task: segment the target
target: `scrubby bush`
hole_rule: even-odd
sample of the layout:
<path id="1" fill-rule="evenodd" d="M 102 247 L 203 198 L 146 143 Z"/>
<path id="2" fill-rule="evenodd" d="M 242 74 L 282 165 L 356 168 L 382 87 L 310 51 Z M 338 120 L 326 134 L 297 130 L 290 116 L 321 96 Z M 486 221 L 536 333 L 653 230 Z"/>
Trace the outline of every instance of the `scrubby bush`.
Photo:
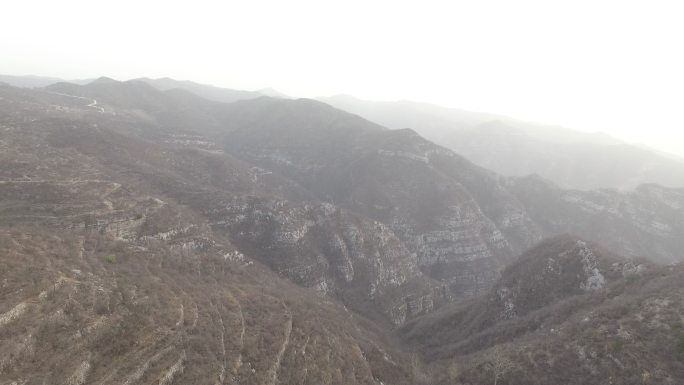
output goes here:
<path id="1" fill-rule="evenodd" d="M 611 345 L 611 350 L 614 352 L 618 352 L 622 351 L 624 345 L 624 341 L 623 340 L 618 338 L 613 341 Z"/>
<path id="2" fill-rule="evenodd" d="M 637 274 L 630 274 L 625 277 L 625 283 L 628 284 L 632 284 L 636 282 L 640 279 L 640 276 Z"/>
<path id="3" fill-rule="evenodd" d="M 680 358 L 684 359 L 684 333 L 681 333 L 679 336 L 677 344 L 677 352 Z"/>

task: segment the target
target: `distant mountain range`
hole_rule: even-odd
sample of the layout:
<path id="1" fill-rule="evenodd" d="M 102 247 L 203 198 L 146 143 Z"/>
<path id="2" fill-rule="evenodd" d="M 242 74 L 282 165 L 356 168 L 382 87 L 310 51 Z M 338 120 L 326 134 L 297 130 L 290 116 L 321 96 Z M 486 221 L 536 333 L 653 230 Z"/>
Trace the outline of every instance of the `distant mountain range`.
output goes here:
<path id="1" fill-rule="evenodd" d="M 523 122 L 499 115 L 473 112 L 408 101 L 392 102 L 382 102 L 366 101 L 343 95 L 318 99 L 324 102 L 391 128 L 412 128 L 423 136 L 464 156 L 479 165 L 506 176 L 522 176 L 537 174 L 565 188 L 585 189 L 608 188 L 630 189 L 644 183 L 655 183 L 671 187 L 684 187 L 684 160 L 652 150 L 625 143 L 602 133 L 586 133 L 556 126 L 547 126 Z"/>
<path id="2" fill-rule="evenodd" d="M 367 101 L 344 95 L 317 98 L 335 107 L 360 116 L 392 129 L 411 128 L 423 137 L 448 148 L 481 166 L 506 176 L 525 176 L 535 174 L 553 182 L 562 188 L 588 190 L 601 188 L 632 189 L 642 184 L 653 183 L 669 187 L 684 187 L 684 159 L 643 147 L 629 144 L 602 133 L 586 133 L 562 127 L 529 123 L 494 114 L 474 112 L 409 101 L 389 102 Z M 141 78 L 135 80 L 146 83 L 159 90 L 184 90 L 206 99 L 226 103 L 266 96 L 284 98 L 290 97 L 270 88 L 254 91 L 235 90 L 168 78 Z M 0 75 L 0 82 L 19 87 L 43 87 L 65 80 L 34 76 L 14 76 Z M 94 81 L 90 79 L 67 82 L 82 85 Z"/>
<path id="3" fill-rule="evenodd" d="M 290 98 L 289 97 L 273 89 L 269 88 L 256 91 L 245 91 L 223 88 L 201 84 L 189 81 L 180 81 L 169 78 L 162 78 L 156 79 L 143 78 L 135 80 L 142 81 L 162 91 L 176 89 L 181 89 L 192 92 L 201 97 L 211 100 L 228 103 L 240 100 L 251 99 L 263 96 L 286 98 Z"/>
<path id="4" fill-rule="evenodd" d="M 58 78 L 50 77 L 34 76 L 32 75 L 22 76 L 4 75 L 0 74 L 0 82 L 16 87 L 25 88 L 39 88 L 44 87 L 58 82 L 62 82 L 65 80 Z M 82 81 L 71 81 L 78 84 L 87 84 L 90 80 L 86 80 Z"/>
<path id="5" fill-rule="evenodd" d="M 267 88 L 255 91 L 247 91 L 224 88 L 187 81 L 175 80 L 167 77 L 158 79 L 146 78 L 134 79 L 138 81 L 144 82 L 162 91 L 177 89 L 185 90 L 207 99 L 227 103 L 239 100 L 255 98 L 263 96 L 286 98 L 290 97 L 272 88 Z M 0 75 L 0 83 L 4 83 L 11 86 L 23 88 L 42 88 L 57 83 L 70 83 L 80 85 L 84 85 L 98 80 L 109 79 L 105 77 L 97 79 L 67 80 L 59 78 L 35 76 L 31 75 L 24 76 Z"/>

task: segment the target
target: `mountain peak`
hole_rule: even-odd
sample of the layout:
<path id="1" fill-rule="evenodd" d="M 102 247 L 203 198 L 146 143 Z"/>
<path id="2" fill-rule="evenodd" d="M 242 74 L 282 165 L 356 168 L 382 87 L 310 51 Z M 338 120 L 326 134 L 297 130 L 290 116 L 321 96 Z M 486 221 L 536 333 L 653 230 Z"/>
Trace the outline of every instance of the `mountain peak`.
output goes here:
<path id="1" fill-rule="evenodd" d="M 118 83 L 120 82 L 116 80 L 109 77 L 103 76 L 102 76 L 98 78 L 89 83 L 90 84 L 99 84 L 114 83 Z"/>
<path id="2" fill-rule="evenodd" d="M 601 291 L 613 280 L 621 277 L 629 271 L 625 264 L 632 261 L 613 255 L 594 244 L 573 236 L 560 236 L 543 241 L 525 253 L 502 273 L 502 277 L 491 292 L 490 301 L 497 304 L 499 318 L 508 319 L 526 314 L 530 311 L 549 305 L 561 299 L 586 293 Z"/>
<path id="3" fill-rule="evenodd" d="M 270 87 L 266 88 L 260 89 L 255 92 L 257 92 L 265 96 L 283 98 L 287 98 L 289 100 L 290 96 Z"/>

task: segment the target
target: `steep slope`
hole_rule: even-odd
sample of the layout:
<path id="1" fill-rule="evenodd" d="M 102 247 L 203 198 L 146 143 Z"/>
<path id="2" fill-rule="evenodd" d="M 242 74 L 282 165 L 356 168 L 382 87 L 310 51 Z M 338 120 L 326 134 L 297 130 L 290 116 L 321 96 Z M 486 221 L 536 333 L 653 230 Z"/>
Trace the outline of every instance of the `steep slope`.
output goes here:
<path id="1" fill-rule="evenodd" d="M 433 316 L 411 323 L 402 330 L 410 341 L 433 347 L 441 352 L 451 346 L 458 351 L 467 352 L 487 346 L 495 341 L 484 339 L 478 333 L 496 330 L 496 326 L 511 320 L 516 321 L 525 320 L 537 327 L 546 321 L 538 317 L 531 321 L 527 317 L 531 313 L 573 297 L 598 292 L 617 279 L 622 277 L 622 270 L 627 262 L 625 258 L 616 257 L 594 245 L 573 237 L 562 236 L 545 240 L 519 257 L 516 261 L 505 269 L 502 275 L 487 293 L 463 305 L 458 305 L 452 309 L 446 309 Z M 519 333 L 530 331 L 525 329 L 507 328 L 506 331 L 517 337 L 515 330 Z M 634 266 L 635 271 L 640 270 L 631 261 L 627 266 Z M 545 314 L 542 318 L 548 318 L 551 314 Z"/>
<path id="2" fill-rule="evenodd" d="M 4 87 L 0 89 L 0 240 L 3 252 L 0 261 L 0 378 L 27 384 L 141 383 L 350 384 L 409 383 L 402 358 L 368 321 L 346 310 L 340 303 L 285 281 L 271 267 L 258 263 L 259 255 L 244 254 L 232 240 L 234 233 L 214 230 L 214 211 L 248 201 L 258 203 L 244 210 L 245 216 L 261 217 L 284 205 L 299 210 L 320 205 L 292 182 L 260 174 L 253 167 L 210 147 L 206 138 L 177 139 L 182 133 L 138 117 L 140 112 L 103 101 L 111 109 L 103 112 L 89 106 L 90 101 L 62 95 Z M 390 246 L 377 245 L 370 225 L 365 242 L 369 248 L 393 248 L 392 234 L 381 234 Z M 340 213 L 340 227 L 348 221 L 368 227 L 363 218 L 349 218 Z M 162 105 L 173 102 L 155 89 Z M 286 239 L 297 230 L 287 228 L 279 233 Z M 385 290 L 387 280 L 379 279 L 378 292 Z M 388 303 L 381 294 L 376 295 L 380 304 Z M 136 135 L 145 126 L 145 137 Z M 371 265 L 376 254 L 368 254 Z M 378 316 L 390 317 L 381 310 Z"/>
<path id="3" fill-rule="evenodd" d="M 604 289 L 612 281 L 623 276 L 623 264 L 620 264 L 620 259 L 601 249 L 582 240 L 561 237 L 546 240 L 520 257 L 515 263 L 507 268 L 493 289 L 495 295 L 489 298 L 492 315 L 491 319 L 510 319 L 517 316 L 523 316 L 534 310 L 553 304 L 567 297 Z"/>
<path id="4" fill-rule="evenodd" d="M 101 102 L 111 110 L 103 112 L 91 108 L 81 99 L 81 107 L 47 109 L 37 98 L 47 98 L 51 104 L 59 101 L 74 102 L 72 97 L 47 93 L 6 89 L 8 110 L 25 111 L 19 116 L 7 115 L 3 159 L 7 167 L 0 193 L 5 203 L 0 212 L 8 223 L 16 225 L 36 223 L 79 229 L 94 227 L 128 239 L 136 239 L 158 233 L 190 231 L 173 221 L 174 216 L 161 210 L 151 221 L 144 221 L 146 212 L 161 205 L 155 199 L 180 202 L 192 218 L 200 218 L 218 236 L 228 238 L 240 252 L 267 264 L 274 272 L 297 283 L 343 301 L 348 307 L 380 322 L 401 323 L 408 317 L 430 310 L 410 305 L 417 298 L 435 298 L 435 304 L 448 299 L 440 294 L 441 284 L 425 276 L 417 267 L 417 258 L 387 226 L 321 201 L 295 183 L 224 153 L 213 138 L 204 134 L 214 132 L 197 121 L 188 127 L 175 128 L 154 120 L 140 119 L 140 110 L 117 107 L 106 99 Z M 154 90 L 160 100 L 156 105 L 173 105 L 175 98 Z M 127 186 L 143 196 L 122 196 L 123 186 Z M 91 95 L 90 85 L 78 92 Z M 130 83 L 133 92 L 138 89 L 138 83 Z M 24 112 L 33 120 L 25 120 Z M 116 84 L 117 89 L 127 84 Z M 34 150 L 40 146 L 40 155 Z"/>
<path id="5" fill-rule="evenodd" d="M 682 325 L 684 314 L 683 292 L 679 282 L 684 272 L 681 266 L 658 268 L 611 255 L 595 245 L 578 239 L 564 237 L 545 241 L 524 255 L 504 272 L 501 279 L 489 294 L 458 307 L 444 309 L 438 313 L 410 323 L 401 329 L 400 334 L 408 343 L 421 352 L 429 371 L 442 373 L 437 383 L 547 384 L 552 383 L 587 384 L 619 383 L 624 384 L 660 383 L 677 384 L 684 378 L 684 351 Z"/>
<path id="6" fill-rule="evenodd" d="M 260 98 L 227 104 L 210 101 L 183 90 L 161 91 L 140 82 L 118 82 L 104 78 L 85 86 L 58 84 L 39 91 L 0 86 L 0 231 L 3 250 L 0 283 L 0 376 L 19 383 L 266 383 L 398 384 L 428 382 L 490 383 L 494 376 L 499 383 L 563 383 L 571 364 L 581 368 L 578 377 L 586 382 L 647 377 L 656 383 L 677 383 L 679 376 L 676 316 L 680 316 L 680 267 L 641 269 L 590 243 L 567 237 L 546 242 L 509 267 L 514 257 L 543 237 L 580 229 L 595 239 L 653 259 L 674 260 L 679 258 L 683 199 L 680 190 L 646 185 L 632 193 L 565 191 L 540 178 L 503 178 L 407 130 L 391 130 L 315 101 Z M 400 350 L 383 332 L 408 322 L 397 334 L 406 345 Z M 144 338 L 154 339 L 148 346 L 134 344 Z M 586 333 L 585 321 L 598 333 Z"/>
<path id="7" fill-rule="evenodd" d="M 407 383 L 406 375 L 377 335 L 360 329 L 357 322 L 342 307 L 328 303 L 306 291 L 277 278 L 269 271 L 248 261 L 227 257 L 218 245 L 194 249 L 169 237 L 166 241 L 124 242 L 96 232 L 66 231 L 53 232 L 46 228 L 32 227 L 9 229 L 4 224 L 0 230 L 0 242 L 5 250 L 0 261 L 2 282 L 0 310 L 0 379 L 29 384 L 76 384 L 95 383 L 164 384 L 177 383 L 316 384 L 320 383 L 353 384 Z"/>
<path id="8" fill-rule="evenodd" d="M 428 104 L 405 101 L 393 102 L 377 102 L 360 100 L 352 97 L 342 95 L 319 100 L 346 111 L 357 114 L 385 126 L 396 129 L 410 127 L 427 138 L 454 151 L 481 166 L 507 176 L 523 176 L 531 174 L 538 174 L 565 188 L 583 189 L 608 188 L 630 189 L 645 183 L 655 183 L 672 187 L 684 187 L 684 161 L 655 151 L 630 145 L 601 133 L 585 133 L 555 126 L 547 126 L 518 121 L 507 117 L 447 108 Z"/>
<path id="9" fill-rule="evenodd" d="M 320 198 L 387 224 L 418 257 L 424 272 L 436 279 L 443 280 L 458 297 L 487 288 L 498 275 L 494 272 L 513 256 L 520 253 L 542 238 L 568 233 L 577 234 L 629 256 L 645 256 L 661 262 L 682 261 L 681 248 L 684 197 L 677 189 L 657 188 L 661 193 L 641 194 L 645 187 L 629 192 L 603 190 L 588 192 L 561 189 L 539 178 L 503 178 L 476 166 L 450 151 L 426 141 L 411 130 L 384 130 L 360 119 L 309 100 L 288 101 L 263 99 L 222 106 L 220 119 L 228 130 L 225 141 L 227 152 L 297 181 Z"/>
<path id="10" fill-rule="evenodd" d="M 494 280 L 506 261 L 506 257 L 523 250 L 538 238 L 534 223 L 528 220 L 521 206 L 501 185 L 494 175 L 473 165 L 449 151 L 426 141 L 410 130 L 391 131 L 313 100 L 290 101 L 261 99 L 223 106 L 221 111 L 223 124 L 228 130 L 225 141 L 226 150 L 241 158 L 294 180 L 322 199 L 386 224 L 417 255 L 422 271 L 445 284 L 452 295 L 459 297 L 470 295 L 487 287 Z"/>
<path id="11" fill-rule="evenodd" d="M 164 92 L 164 98 L 172 101 L 162 107 L 147 101 L 147 96 L 136 103 L 142 106 L 130 111 L 155 121 L 156 127 L 170 127 L 193 132 L 186 140 L 195 140 L 192 135 L 211 136 L 217 145 L 265 168 L 266 172 L 275 172 L 300 183 L 320 199 L 341 205 L 389 225 L 400 235 L 401 225 L 392 225 L 391 221 L 418 221 L 435 212 L 442 213 L 449 202 L 433 203 L 435 191 L 430 188 L 441 183 L 436 181 L 445 176 L 466 189 L 484 215 L 497 227 L 511 247 L 510 255 L 520 253 L 542 237 L 572 232 L 606 245 L 625 255 L 646 255 L 657 260 L 667 262 L 681 259 L 680 246 L 682 214 L 679 208 L 684 198 L 676 189 L 663 189 L 660 193 L 644 195 L 639 193 L 598 191 L 586 193 L 561 189 L 534 177 L 504 179 L 473 165 L 443 148 L 431 144 L 408 130 L 389 131 L 357 117 L 305 100 L 294 101 L 263 98 L 239 102 L 228 105 L 209 102 L 189 93 Z M 423 207 L 399 218 L 387 215 L 389 206 L 408 207 L 418 202 L 427 202 L 437 210 L 431 211 Z M 388 204 L 388 195 L 406 191 L 404 202 Z M 411 184 L 423 190 L 421 199 L 413 199 L 414 190 L 407 189 Z M 143 87 L 134 82 L 110 84 L 112 88 L 136 85 L 136 89 Z M 376 183 L 379 175 L 387 175 L 389 179 L 383 184 Z M 361 175 L 361 181 L 349 179 Z M 413 183 L 423 177 L 424 183 Z M 304 169 L 292 174 L 296 167 Z M 155 100 L 160 96 L 155 94 L 150 100 Z M 403 166 L 412 171 L 404 173 Z M 98 96 L 92 90 L 90 97 Z M 129 93 L 130 100 L 137 100 Z M 601 209 L 610 200 L 611 204 Z"/>
<path id="12" fill-rule="evenodd" d="M 556 214 L 543 204 L 548 197 L 521 194 L 517 182 L 486 171 L 447 150 L 425 140 L 410 130 L 390 130 L 312 100 L 255 99 L 228 104 L 212 102 L 180 90 L 161 92 L 141 82 L 118 82 L 102 79 L 86 86 L 62 84 L 23 97 L 39 99 L 34 108 L 46 108 L 39 103 L 49 103 L 57 116 L 85 123 L 67 131 L 54 131 L 52 137 L 70 144 L 88 140 L 80 151 L 90 155 L 122 154 L 106 161 L 122 170 L 140 166 L 132 161 L 144 154 L 156 153 L 154 163 L 146 166 L 145 178 L 158 179 L 158 167 L 183 167 L 169 172 L 164 182 L 164 190 L 181 197 L 208 218 L 216 231 L 227 232 L 234 241 L 251 250 L 276 271 L 305 286 L 317 288 L 339 298 L 348 298 L 348 307 L 381 309 L 394 323 L 488 289 L 511 258 L 544 237 L 566 232 L 585 234 L 575 230 L 587 223 L 570 221 L 575 212 L 566 213 L 568 228 L 548 226 L 547 222 Z M 660 223 L 675 230 L 667 234 L 667 242 L 661 242 L 662 236 L 637 227 L 634 236 L 628 237 L 613 231 L 611 223 L 599 221 L 598 211 L 585 219 L 597 224 L 589 238 L 609 245 L 619 243 L 650 257 L 671 261 L 678 251 L 677 223 L 682 217 L 677 211 Z M 213 171 L 214 165 L 228 162 L 231 170 L 238 162 L 231 154 L 243 160 L 243 179 L 235 184 L 220 183 L 218 175 L 197 173 L 197 165 Z M 139 143 L 133 152 L 129 140 L 110 147 L 98 132 L 88 126 L 186 150 L 160 155 L 169 150 Z M 247 182 L 249 191 L 270 191 L 267 197 L 245 199 L 232 191 Z M 179 175 L 192 178 L 179 187 L 169 182 Z M 364 281 L 350 282 L 352 259 L 360 263 L 353 277 Z M 625 219 L 630 224 L 650 219 L 645 214 Z M 360 300 L 358 287 L 364 287 L 364 301 Z M 373 228 L 377 235 L 365 234 Z M 359 231 L 363 236 L 349 237 Z M 387 289 L 376 292 L 378 285 Z"/>
<path id="13" fill-rule="evenodd" d="M 615 252 L 629 256 L 644 256 L 662 263 L 670 263 L 680 261 L 684 259 L 684 196 L 684 189 L 670 189 L 655 185 L 643 185 L 630 192 L 620 192 L 613 190 L 580 191 L 576 190 L 564 190 L 538 177 L 532 177 L 512 179 L 509 188 L 527 208 L 527 213 L 543 229 L 546 236 L 556 234 L 568 233 L 577 234 L 587 239 L 599 242 Z"/>

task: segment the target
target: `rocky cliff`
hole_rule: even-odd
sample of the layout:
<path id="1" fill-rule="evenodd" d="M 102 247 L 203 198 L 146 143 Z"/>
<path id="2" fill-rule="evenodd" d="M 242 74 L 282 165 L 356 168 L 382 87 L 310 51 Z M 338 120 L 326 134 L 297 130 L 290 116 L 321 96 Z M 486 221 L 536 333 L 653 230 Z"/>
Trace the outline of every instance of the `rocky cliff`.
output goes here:
<path id="1" fill-rule="evenodd" d="M 420 353 L 425 363 L 424 370 L 433 374 L 430 383 L 449 384 L 472 384 L 487 383 L 512 384 L 601 384 L 608 383 L 643 384 L 660 383 L 675 384 L 682 381 L 684 365 L 684 336 L 681 325 L 684 314 L 680 281 L 683 273 L 682 266 L 657 267 L 651 264 L 614 255 L 595 244 L 572 237 L 560 237 L 544 241 L 523 255 L 504 271 L 502 277 L 487 294 L 464 304 L 446 307 L 431 315 L 410 322 L 399 330 L 398 335 Z"/>

